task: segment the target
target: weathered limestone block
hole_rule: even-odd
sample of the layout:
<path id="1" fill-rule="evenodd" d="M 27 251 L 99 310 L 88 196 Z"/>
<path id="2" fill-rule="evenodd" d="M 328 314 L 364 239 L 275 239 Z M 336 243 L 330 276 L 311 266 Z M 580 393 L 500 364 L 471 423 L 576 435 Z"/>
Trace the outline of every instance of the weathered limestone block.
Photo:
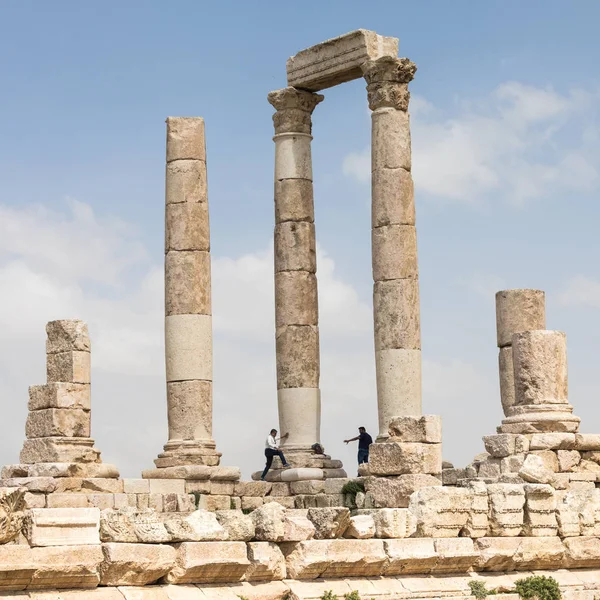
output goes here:
<path id="1" fill-rule="evenodd" d="M 510 409 L 514 406 L 515 402 L 514 367 L 512 353 L 512 348 L 510 345 L 505 347 L 500 347 L 498 356 L 500 389 L 501 400 L 503 411 L 506 416 L 510 413 Z"/>
<path id="2" fill-rule="evenodd" d="M 316 530 L 314 525 L 311 520 L 309 520 L 306 513 L 305 515 L 303 510 L 302 514 L 291 511 L 286 511 L 284 517 L 284 540 L 289 542 L 296 541 L 302 541 L 312 539 L 315 535 Z"/>
<path id="3" fill-rule="evenodd" d="M 38 385 L 29 387 L 29 396 L 28 411 L 34 411 L 51 408 L 70 409 L 79 409 L 90 410 L 91 406 L 90 384 L 68 383 L 48 383 L 50 384 Z"/>
<path id="4" fill-rule="evenodd" d="M 371 159 L 372 172 L 387 169 L 401 169 L 411 170 L 411 150 L 410 119 L 408 112 L 387 107 L 374 110 L 372 114 Z M 390 138 L 394 143 L 390 143 Z"/>
<path id="5" fill-rule="evenodd" d="M 235 483 L 234 492 L 234 496 L 250 496 L 263 497 L 271 493 L 273 487 L 273 483 L 264 481 L 252 481 L 244 482 L 240 481 Z"/>
<path id="6" fill-rule="evenodd" d="M 307 514 L 307 518 L 312 522 L 315 527 L 315 531 L 314 538 L 318 540 L 321 539 L 332 539 L 342 537 L 350 523 L 350 512 L 348 508 L 334 507 L 329 508 L 310 508 Z"/>
<path id="7" fill-rule="evenodd" d="M 240 510 L 220 510 L 215 513 L 217 521 L 225 531 L 227 535 L 226 539 L 230 541 L 250 541 L 255 535 L 255 527 L 251 516 L 245 514 Z"/>
<path id="8" fill-rule="evenodd" d="M 385 550 L 389 561 L 385 572 L 386 576 L 392 576 L 418 573 L 423 574 L 430 573 L 435 567 L 438 561 L 438 555 L 435 549 L 433 538 L 410 538 L 408 539 L 393 539 L 384 541 Z"/>
<path id="9" fill-rule="evenodd" d="M 501 459 L 497 458 L 492 458 L 490 457 L 478 464 L 478 477 L 486 479 L 496 479 L 500 477 L 501 473 Z"/>
<path id="10" fill-rule="evenodd" d="M 211 315 L 211 280 L 210 253 L 206 251 L 168 251 L 165 257 L 165 308 L 167 316 L 176 315 Z"/>
<path id="11" fill-rule="evenodd" d="M 416 229 L 413 225 L 387 225 L 372 229 L 372 236 L 373 276 L 374 281 L 381 281 L 397 279 L 418 278 L 417 236 Z"/>
<path id="12" fill-rule="evenodd" d="M 441 474 L 442 453 L 440 444 L 435 444 L 383 442 L 371 445 L 369 456 L 369 468 L 371 473 L 375 475 L 427 474 Z"/>
<path id="13" fill-rule="evenodd" d="M 598 537 L 568 537 L 562 541 L 566 549 L 566 567 L 571 569 L 575 568 L 579 569 L 584 568 L 595 568 L 600 567 L 600 545 Z"/>
<path id="14" fill-rule="evenodd" d="M 153 509 L 139 510 L 135 508 L 124 508 L 118 510 L 110 509 L 102 510 L 100 518 L 100 537 L 103 542 L 142 543 L 166 543 L 172 540 L 164 525 Z"/>
<path id="15" fill-rule="evenodd" d="M 480 481 L 470 481 L 468 487 L 473 495 L 472 505 L 468 515 L 467 522 L 461 533 L 470 538 L 477 538 L 486 536 L 489 531 L 489 504 L 487 488 L 486 484 Z"/>
<path id="16" fill-rule="evenodd" d="M 575 437 L 575 444 L 574 448 L 581 451 L 600 451 L 600 434 L 583 434 L 577 433 Z"/>
<path id="17" fill-rule="evenodd" d="M 100 512 L 98 508 L 43 508 L 29 510 L 24 531 L 30 546 L 62 546 L 100 544 L 99 528 Z"/>
<path id="18" fill-rule="evenodd" d="M 26 435 L 29 439 L 51 437 L 90 437 L 90 411 L 88 410 L 65 408 L 49 408 L 29 412 L 26 423 Z"/>
<path id="19" fill-rule="evenodd" d="M 57 490 L 57 482 L 51 477 L 38 478 L 18 477 L 20 478 L 0 479 L 0 488 L 23 488 L 30 492 L 51 493 Z"/>
<path id="20" fill-rule="evenodd" d="M 294 579 L 315 579 L 319 577 L 376 577 L 383 573 L 387 560 L 382 540 L 365 540 L 333 539 L 331 540 L 309 540 L 293 544 L 283 544 L 282 549 L 286 557 L 287 577 Z"/>
<path id="21" fill-rule="evenodd" d="M 175 381 L 167 382 L 168 395 L 172 399 L 168 406 L 168 417 L 169 427 L 174 439 L 192 440 L 199 439 L 210 439 L 212 428 L 212 381 L 192 380 L 190 381 Z M 210 473 L 210 468 L 206 467 L 207 477 Z M 203 415 L 203 419 L 198 419 L 195 415 Z"/>
<path id="22" fill-rule="evenodd" d="M 557 535 L 558 525 L 556 518 L 556 510 L 557 500 L 553 486 L 540 484 L 526 484 L 524 488 L 526 498 L 523 534 L 529 537 L 544 537 Z"/>
<path id="23" fill-rule="evenodd" d="M 409 349 L 421 349 L 420 327 L 419 290 L 418 279 L 399 279 L 394 280 L 375 282 L 373 292 L 375 340 L 375 350 L 381 350 L 398 348 Z"/>
<path id="24" fill-rule="evenodd" d="M 282 223 L 278 223 L 275 228 L 275 272 L 296 271 L 304 271 L 314 274 L 316 270 L 316 252 L 314 223 L 306 221 L 287 221 Z"/>
<path id="25" fill-rule="evenodd" d="M 197 202 L 166 203 L 165 235 L 165 252 L 174 251 L 210 251 L 210 238 L 208 204 L 205 200 Z"/>
<path id="26" fill-rule="evenodd" d="M 450 487 L 440 487 L 423 488 L 415 492 L 410 498 L 409 511 L 417 518 L 417 537 L 457 537 L 467 523 L 473 500 L 473 493 L 466 488 Z"/>
<path id="27" fill-rule="evenodd" d="M 514 474 L 519 472 L 523 465 L 525 460 L 525 454 L 516 454 L 518 455 L 509 456 L 501 459 L 501 474 Z"/>
<path id="28" fill-rule="evenodd" d="M 380 36 L 372 31 L 360 29 L 338 37 L 331 39 L 301 51 L 288 59 L 286 67 L 288 85 L 312 91 L 319 91 L 361 77 L 362 73 L 361 66 L 366 60 L 372 60 L 385 56 L 396 57 L 398 52 L 398 38 Z"/>
<path id="29" fill-rule="evenodd" d="M 240 581 L 244 576 L 250 564 L 247 555 L 246 544 L 242 542 L 184 542 L 175 546 L 177 552 L 176 565 L 163 579 L 168 583 L 178 584 L 185 583 L 212 583 Z"/>
<path id="30" fill-rule="evenodd" d="M 212 381 L 212 317 L 207 314 L 176 314 L 165 317 L 165 343 L 168 349 L 166 356 L 166 369 L 167 381 L 202 380 Z"/>
<path id="31" fill-rule="evenodd" d="M 401 168 L 397 169 L 382 169 L 372 172 L 372 226 L 376 228 L 388 225 L 415 225 L 414 183 L 409 170 Z"/>
<path id="32" fill-rule="evenodd" d="M 361 514 L 350 517 L 350 523 L 344 535 L 346 538 L 363 539 L 370 539 L 375 537 L 376 528 L 373 516 L 369 514 Z"/>
<path id="33" fill-rule="evenodd" d="M 549 450 L 535 450 L 530 453 L 541 458 L 545 468 L 553 473 L 559 472 L 559 465 L 557 456 L 556 452 Z"/>
<path id="34" fill-rule="evenodd" d="M 530 436 L 530 443 L 529 450 L 546 450 L 573 449 L 575 446 L 575 441 L 576 437 L 574 433 L 560 432 L 550 432 L 546 433 L 536 433 Z"/>
<path id="35" fill-rule="evenodd" d="M 277 374 L 278 387 L 283 388 L 318 388 L 320 367 L 319 358 L 319 339 L 318 328 L 313 326 L 287 326 L 278 331 L 276 336 Z"/>
<path id="36" fill-rule="evenodd" d="M 75 463 L 53 462 L 39 462 L 35 464 L 27 465 L 29 476 L 34 478 L 39 477 L 74 478 L 119 478 L 119 472 L 114 465 L 98 463 Z M 84 440 L 86 444 L 90 444 L 90 440 Z M 97 450 L 94 449 L 97 454 L 99 454 Z M 73 440 L 67 440 L 68 443 Z"/>
<path id="37" fill-rule="evenodd" d="M 284 540 L 285 530 L 285 510 L 279 503 L 274 502 L 265 504 L 253 511 L 251 515 L 255 528 L 255 539 L 262 541 L 267 541 L 278 542 Z"/>
<path id="38" fill-rule="evenodd" d="M 546 484 L 552 482 L 554 475 L 552 470 L 548 469 L 542 458 L 535 454 L 530 453 L 526 457 L 522 466 L 518 473 L 526 481 L 533 483 L 537 483 Z"/>
<path id="39" fill-rule="evenodd" d="M 508 537 L 517 536 L 521 534 L 524 522 L 524 514 L 525 494 L 523 486 L 519 485 L 497 483 L 488 485 L 488 497 L 490 509 L 489 518 L 490 531 L 492 536 L 503 537 Z"/>
<path id="40" fill-rule="evenodd" d="M 372 505 L 375 508 L 404 508 L 408 507 L 410 498 L 413 492 L 424 487 L 440 486 L 440 482 L 439 478 L 425 474 L 405 474 L 394 478 L 372 477 L 365 478 L 365 489 Z"/>
<path id="41" fill-rule="evenodd" d="M 265 580 L 269 581 L 286 579 L 286 566 L 285 559 L 281 550 L 277 544 L 270 542 L 249 542 L 247 546 L 250 565 L 246 572 L 245 579 L 248 581 L 258 581 Z"/>
<path id="42" fill-rule="evenodd" d="M 304 325 L 317 326 L 318 319 L 317 280 L 314 274 L 303 271 L 283 271 L 275 274 L 276 325 L 278 328 L 288 325 L 300 326 Z"/>
<path id="43" fill-rule="evenodd" d="M 102 548 L 104 559 L 100 566 L 100 585 L 105 586 L 137 585 L 142 586 L 154 583 L 173 569 L 176 563 L 176 551 L 172 546 L 159 544 L 103 543 Z"/>
<path id="44" fill-rule="evenodd" d="M 500 348 L 511 345 L 513 334 L 524 331 L 545 329 L 545 295 L 543 291 L 530 289 L 515 289 L 496 292 L 497 343 Z"/>
<path id="45" fill-rule="evenodd" d="M 197 160 L 206 161 L 204 120 L 200 117 L 169 117 L 166 119 L 167 129 L 167 154 L 166 158 L 167 162 L 179 160 Z"/>
<path id="46" fill-rule="evenodd" d="M 303 179 L 285 179 L 275 181 L 274 196 L 275 194 L 275 219 L 276 223 L 283 223 L 289 221 L 314 223 L 314 209 L 313 188 L 312 181 Z"/>
<path id="47" fill-rule="evenodd" d="M 180 160 L 166 164 L 165 187 L 165 192 L 166 204 L 172 205 L 183 203 L 207 203 L 208 199 L 207 176 L 206 165 L 204 161 L 192 160 Z"/>
<path id="48" fill-rule="evenodd" d="M 438 539 L 434 540 L 434 546 L 438 559 L 433 571 L 436 573 L 459 573 L 468 571 L 477 563 L 479 556 L 479 552 L 475 549 L 473 540 L 469 538 L 463 537 L 454 539 Z"/>
<path id="49" fill-rule="evenodd" d="M 558 537 L 539 538 L 527 538 L 485 537 L 475 540 L 475 546 L 479 553 L 479 559 L 477 565 L 477 570 L 490 571 L 509 571 L 534 569 L 539 570 L 560 568 L 565 555 L 565 548 L 561 541 Z"/>
<path id="50" fill-rule="evenodd" d="M 0 490 L 0 544 L 5 544 L 13 540 L 19 536 L 22 530 L 25 517 L 24 508 L 25 510 L 25 492 L 23 488 L 13 489 L 5 489 Z"/>
<path id="51" fill-rule="evenodd" d="M 566 349 L 566 337 L 564 332 L 544 330 L 518 332 L 512 337 L 513 357 L 515 373 L 515 399 L 517 405 L 548 404 L 566 404 L 568 400 L 568 379 Z"/>
<path id="52" fill-rule="evenodd" d="M 86 351 L 67 351 L 47 355 L 47 383 L 61 382 L 87 384 L 91 383 L 91 367 L 90 352 Z"/>
<path id="53" fill-rule="evenodd" d="M 417 417 L 409 416 L 394 417 L 389 424 L 389 436 L 396 442 L 410 442 L 438 444 L 442 444 L 442 424 L 441 417 L 437 415 L 425 415 Z"/>
<path id="54" fill-rule="evenodd" d="M 78 320 L 56 320 L 46 323 L 46 330 L 47 335 L 46 346 L 46 353 L 50 354 L 73 351 L 83 351 L 90 352 L 91 348 L 88 328 L 85 322 Z"/>
<path id="55" fill-rule="evenodd" d="M 496 435 L 484 436 L 483 439 L 486 450 L 492 457 L 501 458 L 516 454 L 516 450 L 515 448 L 517 435 L 513 434 L 498 434 Z"/>
<path id="56" fill-rule="evenodd" d="M 48 463 L 100 463 L 100 453 L 97 449 L 93 447 L 93 440 L 87 437 L 81 438 L 48 437 L 44 438 L 29 439 L 25 440 L 20 456 L 21 462 L 25 464 Z M 36 476 L 32 471 L 31 476 Z"/>
<path id="57" fill-rule="evenodd" d="M 227 539 L 227 532 L 220 524 L 214 512 L 210 512 L 206 510 L 197 510 L 186 516 L 176 514 L 164 521 L 164 526 L 171 537 L 171 541 L 177 542 L 200 541 L 217 541 Z"/>
<path id="58" fill-rule="evenodd" d="M 411 536 L 416 532 L 417 526 L 417 520 L 413 513 L 406 508 L 385 508 L 373 512 L 373 516 L 375 528 L 375 534 L 377 538 L 407 538 Z"/>

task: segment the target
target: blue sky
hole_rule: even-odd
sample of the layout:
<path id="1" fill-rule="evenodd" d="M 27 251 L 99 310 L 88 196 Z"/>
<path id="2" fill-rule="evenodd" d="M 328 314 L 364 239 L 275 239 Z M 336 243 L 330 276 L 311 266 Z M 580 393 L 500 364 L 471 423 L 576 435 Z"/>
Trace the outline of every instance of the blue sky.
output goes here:
<path id="1" fill-rule="evenodd" d="M 538 287 L 547 290 L 548 327 L 568 332 L 572 400 L 588 432 L 600 425 L 595 372 L 600 334 L 599 211 L 600 135 L 597 25 L 600 7 L 596 2 L 434 2 L 222 3 L 140 1 L 96 3 L 3 2 L 0 6 L 0 52 L 3 57 L 0 153 L 0 283 L 3 289 L 0 347 L 0 398 L 16 427 L 0 444 L 0 463 L 15 462 L 24 433 L 27 385 L 43 382 L 43 324 L 53 318 L 82 318 L 90 323 L 94 347 L 94 434 L 107 459 L 118 463 L 129 476 L 149 466 L 166 438 L 162 356 L 162 268 L 164 193 L 164 119 L 170 115 L 203 116 L 206 121 L 214 287 L 215 339 L 215 434 L 226 464 L 241 464 L 246 473 L 260 467 L 262 438 L 276 417 L 271 263 L 273 146 L 269 91 L 285 86 L 285 59 L 303 48 L 360 27 L 400 38 L 400 54 L 417 62 L 418 72 L 411 88 L 424 358 L 424 411 L 444 416 L 445 456 L 461 465 L 482 449 L 479 437 L 492 432 L 501 417 L 497 383 L 493 292 L 508 287 Z M 376 429 L 372 347 L 368 151 L 370 125 L 363 80 L 325 91 L 325 101 L 315 110 L 313 150 L 322 334 L 323 440 L 328 451 L 354 468 L 354 452 L 340 444 L 360 423 Z"/>

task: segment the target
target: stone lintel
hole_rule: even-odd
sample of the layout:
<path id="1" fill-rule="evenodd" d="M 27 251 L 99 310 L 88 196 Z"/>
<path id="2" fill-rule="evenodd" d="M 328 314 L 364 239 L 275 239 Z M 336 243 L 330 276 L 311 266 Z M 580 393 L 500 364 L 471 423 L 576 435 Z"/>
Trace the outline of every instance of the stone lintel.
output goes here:
<path id="1" fill-rule="evenodd" d="M 375 60 L 383 56 L 398 57 L 398 39 L 379 35 L 373 31 L 360 29 L 326 41 L 301 51 L 287 60 L 287 85 L 311 91 L 317 91 L 362 77 L 361 65 L 368 60 Z"/>

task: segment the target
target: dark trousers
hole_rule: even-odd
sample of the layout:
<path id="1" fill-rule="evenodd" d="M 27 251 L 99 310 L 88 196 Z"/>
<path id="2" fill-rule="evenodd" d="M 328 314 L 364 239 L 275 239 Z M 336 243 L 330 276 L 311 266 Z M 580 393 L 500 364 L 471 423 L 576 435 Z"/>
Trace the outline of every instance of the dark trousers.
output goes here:
<path id="1" fill-rule="evenodd" d="M 368 449 L 359 449 L 358 452 L 358 464 L 368 463 L 369 451 Z"/>
<path id="2" fill-rule="evenodd" d="M 284 466 L 287 462 L 282 451 L 280 450 L 275 450 L 271 448 L 266 448 L 265 450 L 266 464 L 265 468 L 260 479 L 264 479 L 272 465 L 273 460 L 274 456 L 279 456 Z"/>

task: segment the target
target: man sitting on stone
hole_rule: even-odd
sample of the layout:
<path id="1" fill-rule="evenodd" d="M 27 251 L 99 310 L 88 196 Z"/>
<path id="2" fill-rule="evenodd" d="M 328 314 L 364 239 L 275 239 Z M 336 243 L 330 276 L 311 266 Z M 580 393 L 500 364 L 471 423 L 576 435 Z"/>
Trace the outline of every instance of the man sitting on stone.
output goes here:
<path id="1" fill-rule="evenodd" d="M 266 466 L 261 476 L 261 480 L 264 481 L 273 461 L 274 456 L 278 456 L 283 464 L 283 468 L 290 468 L 290 466 L 287 462 L 283 453 L 278 446 L 277 442 L 288 437 L 289 433 L 283 434 L 280 438 L 276 438 L 277 431 L 276 429 L 272 429 L 266 440 L 265 447 Z"/>
<path id="2" fill-rule="evenodd" d="M 358 450 L 358 464 L 368 463 L 369 451 L 369 447 L 373 442 L 372 438 L 366 431 L 364 427 L 358 427 L 359 435 L 353 438 L 344 441 L 345 445 L 350 442 L 358 440 L 359 441 Z"/>

